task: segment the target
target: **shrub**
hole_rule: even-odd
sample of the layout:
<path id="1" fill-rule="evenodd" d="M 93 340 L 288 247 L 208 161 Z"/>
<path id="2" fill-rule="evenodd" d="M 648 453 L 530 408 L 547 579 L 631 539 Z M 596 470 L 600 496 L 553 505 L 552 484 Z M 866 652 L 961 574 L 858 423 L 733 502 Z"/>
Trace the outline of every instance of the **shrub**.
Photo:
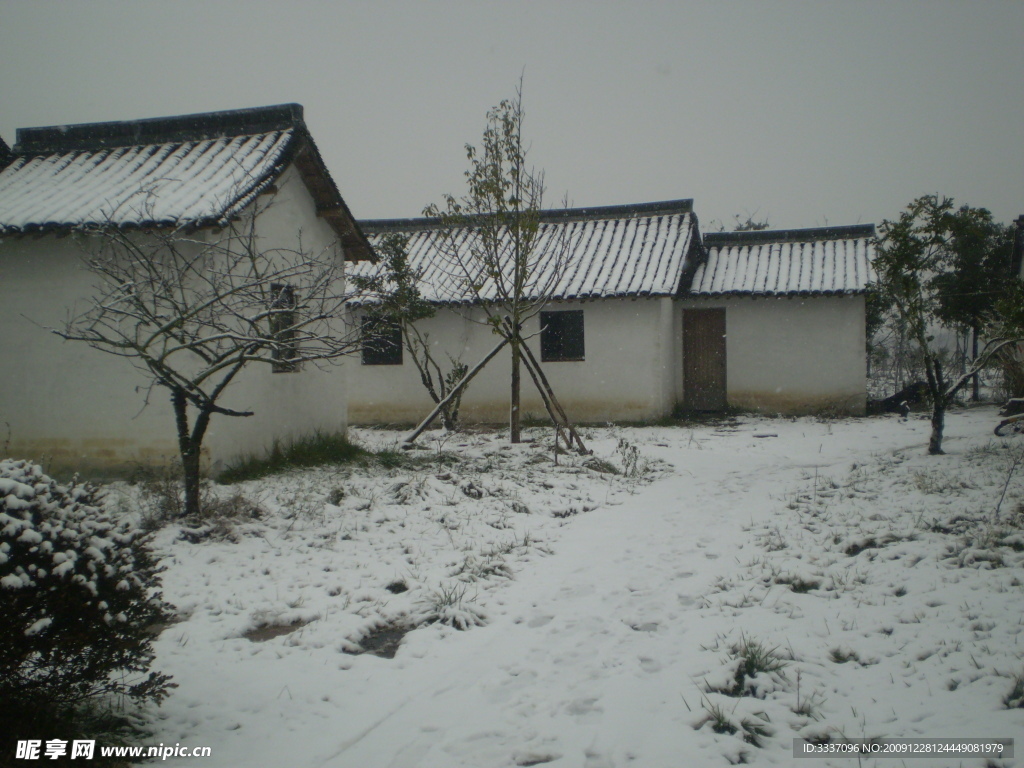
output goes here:
<path id="1" fill-rule="evenodd" d="M 87 484 L 59 485 L 29 461 L 0 460 L 0 719 L 9 738 L 55 738 L 54 726 L 70 727 L 76 711 L 114 703 L 153 701 L 159 704 L 173 685 L 166 675 L 148 671 L 153 657 L 150 628 L 169 619 L 169 607 L 155 590 L 159 585 L 159 570 L 143 533 L 110 519 L 95 488 Z M 1 743 L 0 748 L 13 755 L 14 744 Z"/>

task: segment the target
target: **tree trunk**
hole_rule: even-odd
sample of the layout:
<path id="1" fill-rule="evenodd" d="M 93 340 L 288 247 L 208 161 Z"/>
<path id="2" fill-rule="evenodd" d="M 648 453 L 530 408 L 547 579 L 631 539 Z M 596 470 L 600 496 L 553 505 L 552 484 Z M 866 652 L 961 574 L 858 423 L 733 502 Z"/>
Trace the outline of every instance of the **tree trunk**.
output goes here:
<path id="1" fill-rule="evenodd" d="M 942 445 L 944 426 L 944 417 L 947 405 L 947 400 L 945 390 L 945 383 L 942 373 L 941 362 L 937 359 L 925 358 L 925 366 L 933 407 L 931 423 L 932 429 L 929 441 L 928 451 L 930 455 L 943 455 Z"/>
<path id="2" fill-rule="evenodd" d="M 183 391 L 175 388 L 172 392 L 172 400 L 178 436 L 179 450 L 183 473 L 184 495 L 184 507 L 183 516 L 198 515 L 201 511 L 201 480 L 200 463 L 202 442 L 212 413 L 208 411 L 201 411 L 192 430 L 188 428 L 188 404 Z"/>
<path id="3" fill-rule="evenodd" d="M 519 346 L 520 340 L 517 338 L 511 342 L 512 359 L 510 411 L 510 443 L 521 443 L 521 421 L 520 402 L 521 380 L 521 351 Z"/>
<path id="4" fill-rule="evenodd" d="M 972 362 L 976 362 L 978 357 L 978 344 L 979 328 L 975 325 L 972 329 L 973 334 L 972 349 Z M 980 401 L 980 392 L 979 373 L 975 373 L 972 382 L 972 401 L 976 402 Z"/>
<path id="5" fill-rule="evenodd" d="M 939 399 L 935 400 L 933 407 L 931 422 L 932 429 L 929 441 L 928 452 L 931 455 L 943 455 L 942 445 L 944 426 L 945 404 Z"/>
<path id="6" fill-rule="evenodd" d="M 199 446 L 193 445 L 190 440 L 190 444 L 185 452 L 182 452 L 181 459 L 183 468 L 184 490 L 184 517 L 198 515 L 201 511 L 200 488 L 201 479 L 200 472 L 200 451 Z"/>

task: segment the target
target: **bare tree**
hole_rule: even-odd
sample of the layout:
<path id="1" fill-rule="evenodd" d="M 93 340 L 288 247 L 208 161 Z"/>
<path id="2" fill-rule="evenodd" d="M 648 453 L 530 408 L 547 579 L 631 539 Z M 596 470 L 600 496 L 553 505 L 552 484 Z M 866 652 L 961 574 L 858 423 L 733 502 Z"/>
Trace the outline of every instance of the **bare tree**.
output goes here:
<path id="1" fill-rule="evenodd" d="M 467 193 L 461 197 L 445 195 L 443 208 L 435 204 L 427 207 L 424 214 L 441 219 L 442 229 L 436 242 L 439 257 L 452 279 L 454 301 L 467 301 L 482 309 L 493 332 L 507 340 L 511 352 L 510 441 L 521 441 L 520 391 L 521 387 L 522 327 L 552 299 L 566 271 L 572 248 L 568 226 L 542 226 L 541 219 L 545 191 L 544 174 L 528 165 L 523 136 L 522 80 L 513 99 L 504 100 L 487 113 L 487 123 L 480 148 L 465 145 L 470 168 L 466 171 Z"/>
<path id="2" fill-rule="evenodd" d="M 448 355 L 449 365 L 445 371 L 434 356 L 429 335 L 418 328 L 417 322 L 436 315 L 436 306 L 422 297 L 419 287 L 422 276 L 410 266 L 408 259 L 408 236 L 394 233 L 384 237 L 375 249 L 380 257 L 379 268 L 369 275 L 352 275 L 350 279 L 354 288 L 359 292 L 358 299 L 367 303 L 369 322 L 363 329 L 363 343 L 385 345 L 393 343 L 387 332 L 389 328 L 397 326 L 401 335 L 401 342 L 415 366 L 424 387 L 435 404 L 443 404 L 440 413 L 445 429 L 452 431 L 458 429 L 458 417 L 464 385 L 454 397 L 449 398 L 454 386 L 460 382 L 468 371 L 468 366 L 458 358 Z M 375 334 L 376 328 L 372 326 L 382 326 L 384 332 Z"/>
<path id="3" fill-rule="evenodd" d="M 280 372 L 296 372 L 305 364 L 327 364 L 359 348 L 347 322 L 343 257 L 335 246 L 316 253 L 305 250 L 299 241 L 294 248 L 264 248 L 258 232 L 259 211 L 255 210 L 218 232 L 204 230 L 191 234 L 181 228 L 142 232 L 103 227 L 82 236 L 84 265 L 98 280 L 83 312 L 72 314 L 57 335 L 125 359 L 149 380 L 146 402 L 156 386 L 170 391 L 185 488 L 185 515 L 200 511 L 200 451 L 212 416 L 248 417 L 254 412 L 224 407 L 219 401 L 246 366 L 267 365 Z"/>

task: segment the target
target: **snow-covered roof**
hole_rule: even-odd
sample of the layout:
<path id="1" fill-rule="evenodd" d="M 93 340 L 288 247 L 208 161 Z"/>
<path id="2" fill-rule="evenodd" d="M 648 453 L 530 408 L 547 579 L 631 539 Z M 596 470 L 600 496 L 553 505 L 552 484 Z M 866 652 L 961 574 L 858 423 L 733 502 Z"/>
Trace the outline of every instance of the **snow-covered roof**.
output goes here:
<path id="1" fill-rule="evenodd" d="M 559 242 L 567 243 L 566 267 L 551 289 L 551 299 L 584 299 L 623 296 L 669 296 L 678 293 L 687 265 L 693 261 L 691 250 L 699 247 L 699 234 L 690 199 L 643 204 L 541 211 L 536 254 L 555 251 Z M 445 240 L 439 219 L 360 220 L 359 225 L 375 246 L 389 233 L 401 233 L 408 237 L 409 266 L 420 276 L 420 291 L 427 300 L 448 303 L 468 302 L 476 298 L 468 289 L 462 268 L 452 258 L 449 242 L 466 255 L 472 240 L 468 230 L 456 230 L 450 242 Z M 553 262 L 542 263 L 532 283 L 547 287 Z M 482 280 L 480 298 L 495 299 L 494 283 Z M 375 268 L 363 263 L 349 270 L 356 274 L 368 274 Z M 463 257 L 462 263 L 469 266 L 471 260 Z"/>
<path id="2" fill-rule="evenodd" d="M 271 185 L 291 163 L 295 165 L 316 203 L 318 215 L 325 217 L 340 236 L 349 253 L 360 259 L 373 255 L 330 176 L 305 125 L 300 104 L 286 105 L 134 121 L 18 129 L 12 162 L 0 171 L 0 234 L 101 227 L 184 226 L 223 225 Z"/>
<path id="3" fill-rule="evenodd" d="M 754 231 L 707 234 L 704 239 L 708 259 L 695 270 L 689 294 L 704 296 L 733 295 L 826 295 L 863 293 L 876 276 L 870 263 L 874 255 L 874 224 L 850 226 L 776 231 Z"/>

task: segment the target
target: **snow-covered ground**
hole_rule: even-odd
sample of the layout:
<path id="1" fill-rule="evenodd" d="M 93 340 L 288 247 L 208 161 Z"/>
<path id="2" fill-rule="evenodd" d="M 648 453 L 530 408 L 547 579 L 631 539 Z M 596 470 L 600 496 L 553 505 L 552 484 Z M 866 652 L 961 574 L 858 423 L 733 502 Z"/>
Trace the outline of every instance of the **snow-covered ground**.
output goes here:
<path id="1" fill-rule="evenodd" d="M 583 431 L 595 457 L 552 456 L 550 430 L 529 431 L 532 443 L 511 447 L 496 433 L 427 439 L 414 467 L 301 471 L 237 487 L 265 513 L 234 524 L 234 539 L 188 543 L 172 525 L 155 542 L 165 557 L 164 593 L 183 618 L 159 635 L 156 666 L 180 685 L 157 713 L 153 743 L 212 747 L 212 758 L 166 762 L 210 766 L 409 767 L 585 766 L 856 765 L 855 759 L 792 758 L 792 739 L 1011 737 L 1024 749 L 1024 710 L 1004 703 L 1024 669 L 1024 465 L 1010 472 L 1024 441 L 993 438 L 993 407 L 949 414 L 945 457 L 925 456 L 929 421 L 915 416 L 832 421 L 742 418 L 730 424 L 682 428 L 602 428 Z M 351 653 L 374 643 L 374 630 L 410 628 L 393 657 Z M 775 670 L 736 678 L 741 658 L 761 651 Z M 355 429 L 354 439 L 376 448 L 396 442 L 398 433 Z M 906 765 L 987 765 L 979 756 L 907 760 Z M 903 765 L 902 761 L 862 759 L 860 765 Z M 288 626 L 294 630 L 274 637 L 267 627 Z"/>

